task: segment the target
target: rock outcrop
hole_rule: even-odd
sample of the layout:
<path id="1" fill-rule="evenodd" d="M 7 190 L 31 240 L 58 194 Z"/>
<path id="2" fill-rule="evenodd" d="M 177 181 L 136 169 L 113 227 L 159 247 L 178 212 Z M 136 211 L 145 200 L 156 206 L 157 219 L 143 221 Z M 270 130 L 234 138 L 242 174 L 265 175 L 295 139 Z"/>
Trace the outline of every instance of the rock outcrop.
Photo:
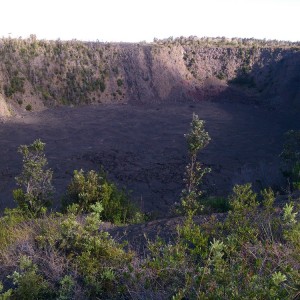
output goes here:
<path id="1" fill-rule="evenodd" d="M 9 117 L 11 115 L 6 102 L 0 93 L 0 118 L 3 117 Z"/>

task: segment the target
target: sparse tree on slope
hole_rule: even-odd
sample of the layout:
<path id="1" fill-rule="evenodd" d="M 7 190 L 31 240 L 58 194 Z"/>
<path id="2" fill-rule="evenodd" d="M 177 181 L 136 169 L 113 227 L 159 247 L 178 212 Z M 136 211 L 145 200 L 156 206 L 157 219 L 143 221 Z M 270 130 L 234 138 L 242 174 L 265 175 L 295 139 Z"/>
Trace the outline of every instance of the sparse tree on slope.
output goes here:
<path id="1" fill-rule="evenodd" d="M 190 161 L 186 168 L 184 180 L 185 184 L 185 188 L 182 192 L 181 199 L 181 204 L 185 212 L 198 210 L 200 208 L 198 200 L 203 192 L 200 188 L 201 181 L 204 175 L 211 171 L 210 168 L 203 168 L 200 162 L 197 161 L 197 155 L 199 151 L 206 147 L 211 139 L 208 133 L 204 127 L 205 122 L 199 119 L 198 115 L 194 114 L 191 125 L 191 130 L 185 136 L 187 142 Z"/>

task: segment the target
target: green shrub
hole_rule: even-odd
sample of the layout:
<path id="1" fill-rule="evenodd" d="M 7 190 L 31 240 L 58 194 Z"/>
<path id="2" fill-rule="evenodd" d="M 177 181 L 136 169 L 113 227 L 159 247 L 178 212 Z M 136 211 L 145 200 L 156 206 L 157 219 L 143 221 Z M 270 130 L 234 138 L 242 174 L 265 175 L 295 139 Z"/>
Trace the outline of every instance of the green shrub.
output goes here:
<path id="1" fill-rule="evenodd" d="M 25 108 L 27 111 L 31 111 L 32 109 L 32 105 L 31 104 L 27 104 Z"/>
<path id="2" fill-rule="evenodd" d="M 50 169 L 46 169 L 47 164 L 47 160 L 44 153 L 45 143 L 38 139 L 29 145 L 21 145 L 17 151 L 23 155 L 23 166 L 22 173 L 16 178 L 17 184 L 21 187 L 13 191 L 13 196 L 19 207 L 24 213 L 34 216 L 38 216 L 44 213 L 51 203 L 51 199 L 54 189 L 51 182 L 52 180 L 52 172 Z"/>
<path id="3" fill-rule="evenodd" d="M 255 222 L 258 212 L 259 203 L 257 199 L 257 194 L 253 192 L 251 184 L 246 184 L 244 185 L 238 185 L 234 186 L 232 195 L 230 199 L 230 204 L 231 210 L 225 224 L 232 233 L 231 238 L 237 242 L 237 246 L 241 245 L 247 241 L 250 242 L 256 242 L 259 231 L 258 224 Z"/>
<path id="4" fill-rule="evenodd" d="M 99 87 L 101 92 L 103 93 L 105 91 L 106 87 L 104 80 L 103 78 L 100 82 L 99 80 Z"/>
<path id="5" fill-rule="evenodd" d="M 29 299 L 44 299 L 51 298 L 53 292 L 52 292 L 48 283 L 43 277 L 42 275 L 38 274 L 38 269 L 36 265 L 32 263 L 32 262 L 28 257 L 24 256 L 20 258 L 19 270 L 13 272 L 8 278 L 12 280 L 14 287 L 5 293 L 10 293 L 12 299 L 28 300 Z"/>
<path id="6" fill-rule="evenodd" d="M 25 235 L 25 233 L 22 227 L 22 223 L 27 220 L 26 216 L 24 216 L 24 212 L 20 209 L 18 208 L 14 208 L 16 209 L 6 209 L 4 210 L 4 214 L 0 219 L 0 251 L 4 249 L 15 242 L 18 238 Z"/>
<path id="7" fill-rule="evenodd" d="M 20 77 L 16 74 L 15 76 L 11 78 L 9 86 L 5 85 L 4 88 L 5 95 L 8 97 L 10 97 L 17 92 L 23 93 L 25 92 L 24 88 L 24 84 L 25 78 L 21 77 Z"/>
<path id="8" fill-rule="evenodd" d="M 6 300 L 11 299 L 12 293 L 12 289 L 10 289 L 5 292 L 3 292 L 3 290 L 4 288 L 2 283 L 0 281 L 0 299 L 2 300 Z"/>
<path id="9" fill-rule="evenodd" d="M 74 286 L 75 284 L 73 278 L 69 275 L 65 275 L 60 282 L 60 286 L 59 293 L 57 300 L 69 300 L 73 298 L 74 290 L 73 292 Z"/>
<path id="10" fill-rule="evenodd" d="M 226 75 L 222 72 L 220 72 L 215 76 L 219 79 L 222 80 L 226 79 Z"/>
<path id="11" fill-rule="evenodd" d="M 300 190 L 300 130 L 297 131 L 293 130 L 289 130 L 285 135 L 285 141 L 282 153 L 279 155 L 282 159 L 282 167 L 281 167 L 283 174 L 288 180 L 292 188 L 296 190 Z"/>
<path id="12" fill-rule="evenodd" d="M 74 203 L 78 205 L 78 213 L 85 212 L 89 212 L 91 205 L 96 203 L 100 200 L 101 194 L 101 180 L 100 175 L 96 172 L 92 170 L 85 174 L 83 170 L 75 170 L 73 176 L 72 182 L 68 185 L 67 192 L 63 199 L 62 205 L 65 212 L 69 205 Z"/>
<path id="13" fill-rule="evenodd" d="M 118 87 L 121 87 L 123 84 L 123 80 L 121 79 L 117 79 L 117 83 Z"/>
<path id="14" fill-rule="evenodd" d="M 68 190 L 63 199 L 63 211 L 66 211 L 67 207 L 72 204 L 78 204 L 78 209 L 77 213 L 87 212 L 91 212 L 91 205 L 100 202 L 103 208 L 103 212 L 101 213 L 101 217 L 104 221 L 108 221 L 116 223 L 138 222 L 142 220 L 143 217 L 136 207 L 130 200 L 128 194 L 123 190 L 118 189 L 116 185 L 108 180 L 106 175 L 103 171 L 98 173 L 92 170 L 85 174 L 83 170 L 78 171 L 75 169 L 73 178 L 68 187 Z"/>
<path id="15" fill-rule="evenodd" d="M 221 213 L 229 211 L 230 208 L 229 201 L 227 198 L 219 197 L 208 197 L 201 199 L 199 202 L 202 207 L 203 207 L 203 213 Z"/>
<path id="16" fill-rule="evenodd" d="M 120 191 L 115 184 L 110 182 L 106 179 L 104 179 L 101 186 L 102 193 L 101 196 L 101 202 L 103 206 L 103 212 L 102 216 L 103 220 L 110 221 L 116 223 L 122 223 L 139 221 L 138 219 L 138 212 L 137 208 L 133 205 L 124 189 Z"/>
<path id="17" fill-rule="evenodd" d="M 37 241 L 40 246 L 46 249 L 53 247 L 58 251 L 68 256 L 69 265 L 76 270 L 75 278 L 68 276 L 63 278 L 60 282 L 61 287 L 59 293 L 61 299 L 75 292 L 73 288 L 76 280 L 82 287 L 88 299 L 100 296 L 110 300 L 109 294 L 117 294 L 116 284 L 122 282 L 123 272 L 127 269 L 127 265 L 131 262 L 132 256 L 132 252 L 125 252 L 122 245 L 113 240 L 107 232 L 99 231 L 100 222 L 100 215 L 103 207 L 99 203 L 92 206 L 91 211 L 83 221 L 79 222 L 75 214 L 69 212 L 58 224 L 55 234 L 48 230 L 46 231 L 42 230 Z"/>

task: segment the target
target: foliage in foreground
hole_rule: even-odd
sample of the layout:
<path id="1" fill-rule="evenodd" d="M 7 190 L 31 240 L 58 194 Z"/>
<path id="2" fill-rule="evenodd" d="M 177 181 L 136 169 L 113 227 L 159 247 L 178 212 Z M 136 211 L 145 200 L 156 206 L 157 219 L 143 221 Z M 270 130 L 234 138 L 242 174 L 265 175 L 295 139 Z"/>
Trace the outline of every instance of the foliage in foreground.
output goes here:
<path id="1" fill-rule="evenodd" d="M 300 283 L 300 224 L 297 219 L 297 206 L 290 202 L 280 211 L 274 207 L 275 196 L 272 190 L 263 190 L 260 196 L 253 192 L 250 184 L 240 186 L 235 186 L 233 193 L 229 200 L 231 209 L 223 222 L 213 216 L 200 226 L 194 222 L 192 212 L 188 215 L 183 225 L 177 228 L 177 237 L 168 242 L 158 238 L 156 241 L 148 241 L 143 255 L 127 250 L 123 244 L 119 244 L 106 232 L 102 230 L 100 218 L 103 208 L 100 202 L 92 206 L 90 212 L 84 216 L 75 214 L 71 207 L 66 215 L 52 214 L 39 219 L 23 220 L 16 211 L 7 210 L 5 216 L 0 219 L 0 273 L 3 289 L 0 299 L 162 299 L 291 299 L 299 293 Z"/>
<path id="2" fill-rule="evenodd" d="M 6 225 L 9 219 L 7 215 L 1 219 L 1 232 L 9 230 L 11 234 L 4 247 L 2 245 L 0 258 L 1 264 L 0 271 L 3 283 L 11 287 L 1 296 L 4 300 L 8 294 L 13 299 L 55 299 L 92 298 L 97 295 L 101 295 L 105 298 L 110 298 L 110 294 L 117 292 L 113 287 L 118 281 L 122 279 L 132 258 L 132 253 L 123 251 L 123 246 L 114 241 L 106 231 L 99 232 L 100 220 L 100 214 L 103 209 L 100 203 L 92 206 L 92 212 L 82 221 L 71 211 L 66 216 L 60 215 L 51 215 L 42 219 L 16 223 L 13 227 Z M 14 237 L 14 231 L 18 232 L 19 228 L 22 228 L 23 236 Z"/>

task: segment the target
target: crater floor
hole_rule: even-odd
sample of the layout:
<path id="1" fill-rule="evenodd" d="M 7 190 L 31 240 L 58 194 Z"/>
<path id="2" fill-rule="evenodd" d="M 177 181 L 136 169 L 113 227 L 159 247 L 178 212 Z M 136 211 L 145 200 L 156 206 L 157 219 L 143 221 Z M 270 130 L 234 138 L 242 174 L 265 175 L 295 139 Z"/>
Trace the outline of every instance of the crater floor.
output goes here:
<path id="1" fill-rule="evenodd" d="M 178 200 L 183 186 L 182 179 L 187 159 L 184 135 L 189 129 L 193 111 L 206 121 L 206 127 L 212 139 L 211 143 L 199 156 L 199 160 L 213 169 L 212 173 L 205 179 L 205 189 L 211 194 L 228 194 L 234 183 L 252 182 L 257 185 L 280 184 L 278 156 L 282 148 L 284 132 L 290 129 L 300 127 L 296 113 L 279 111 L 241 104 L 202 102 L 201 103 L 159 104 L 137 106 L 129 105 L 109 105 L 70 107 L 64 107 L 38 112 L 25 113 L 21 116 L 8 119 L 0 124 L 0 210 L 7 206 L 14 206 L 11 192 L 15 185 L 15 177 L 21 172 L 22 162 L 17 150 L 19 144 L 28 144 L 40 137 L 46 144 L 46 153 L 50 167 L 53 169 L 56 194 L 54 206 L 59 207 L 60 198 L 72 176 L 74 169 L 98 169 L 102 164 L 108 173 L 109 177 L 132 192 L 132 196 L 144 210 L 157 212 L 161 214 L 167 212 L 172 204 Z"/>

